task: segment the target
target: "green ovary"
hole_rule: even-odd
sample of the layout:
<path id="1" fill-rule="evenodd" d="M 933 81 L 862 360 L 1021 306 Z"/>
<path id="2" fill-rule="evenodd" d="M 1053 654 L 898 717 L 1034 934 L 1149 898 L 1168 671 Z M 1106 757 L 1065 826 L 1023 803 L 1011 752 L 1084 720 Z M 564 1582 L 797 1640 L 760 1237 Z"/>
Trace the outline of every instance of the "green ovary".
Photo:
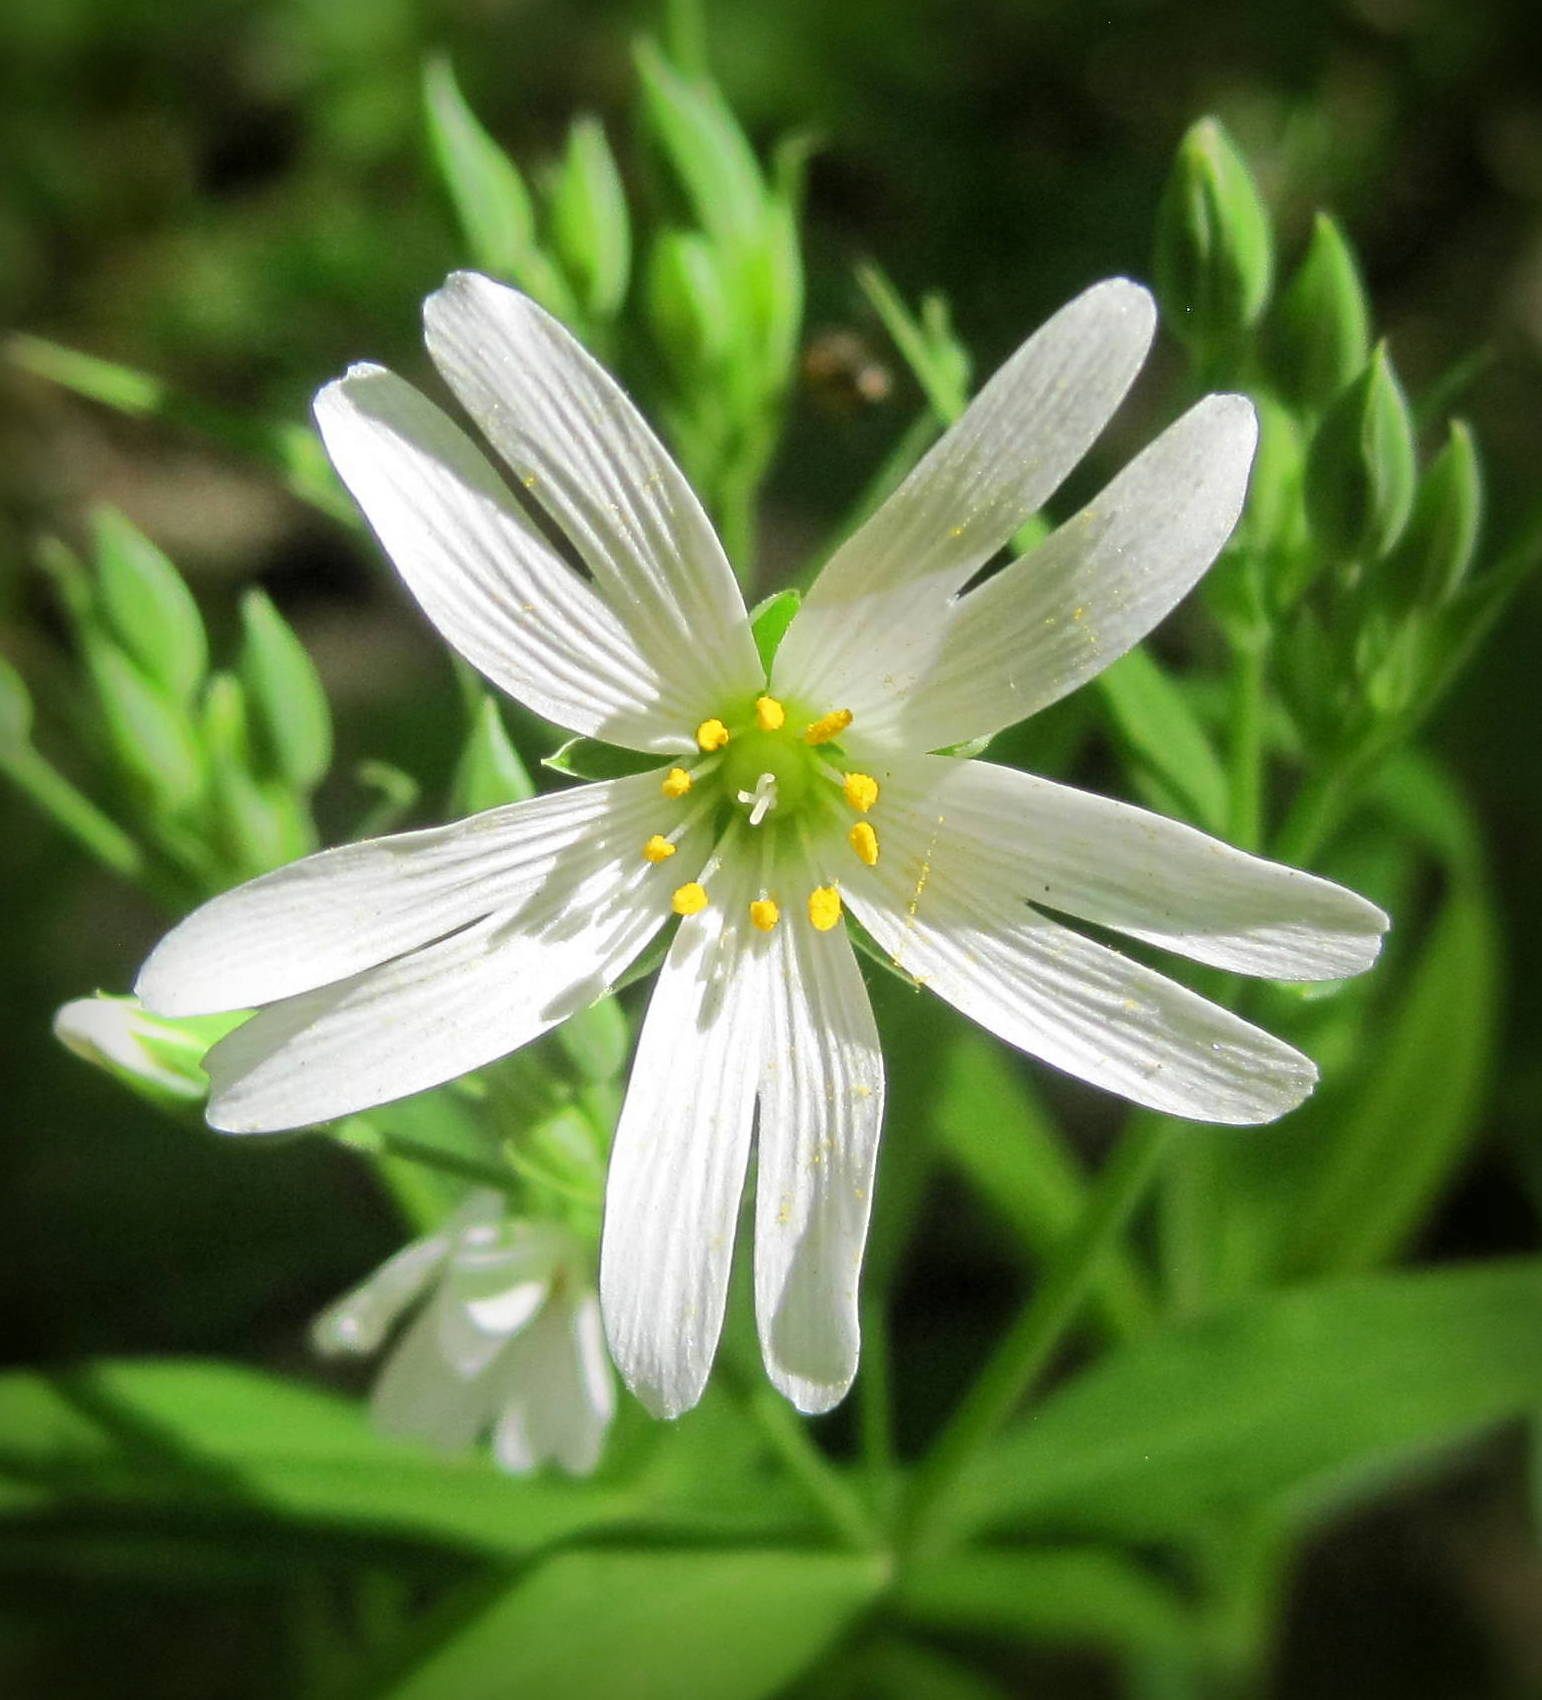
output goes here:
<path id="1" fill-rule="evenodd" d="M 772 774 L 777 786 L 775 816 L 783 817 L 798 810 L 809 793 L 817 771 L 818 759 L 814 751 L 789 729 L 767 731 L 756 729 L 736 733 L 725 749 L 719 776 L 728 800 L 737 804 L 739 792 L 753 793 L 762 774 Z"/>

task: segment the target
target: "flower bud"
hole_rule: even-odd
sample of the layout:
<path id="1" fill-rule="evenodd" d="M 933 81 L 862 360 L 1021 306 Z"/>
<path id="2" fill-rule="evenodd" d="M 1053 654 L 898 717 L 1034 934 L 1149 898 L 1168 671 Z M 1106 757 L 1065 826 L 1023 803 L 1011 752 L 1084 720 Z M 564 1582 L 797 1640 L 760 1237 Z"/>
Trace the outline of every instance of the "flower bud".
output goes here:
<path id="1" fill-rule="evenodd" d="M 203 623 L 194 599 L 171 561 L 118 511 L 102 507 L 92 516 L 97 590 L 101 615 L 114 638 L 148 681 L 169 697 L 184 704 L 191 701 L 203 679 L 207 664 L 207 646 Z"/>
<path id="2" fill-rule="evenodd" d="M 143 675 L 131 660 L 109 640 L 104 638 L 86 643 L 87 663 L 116 765 L 159 814 L 180 814 L 195 804 L 203 792 L 205 777 L 203 758 L 189 720 L 181 708 Z"/>
<path id="3" fill-rule="evenodd" d="M 695 233 L 665 230 L 654 243 L 647 268 L 647 303 L 656 341 L 667 359 L 686 379 L 718 368 L 727 357 L 732 341 L 729 295 L 715 251 L 707 239 Z"/>
<path id="4" fill-rule="evenodd" d="M 111 1074 L 136 1093 L 162 1105 L 202 1101 L 209 1088 L 201 1063 L 210 1046 L 244 1018 L 243 1013 L 175 1019 L 152 1015 L 133 996 L 118 997 L 99 993 L 92 997 L 74 1000 L 60 1007 L 53 1020 L 55 1036 L 73 1052 Z"/>
<path id="5" fill-rule="evenodd" d="M 254 588 L 241 599 L 243 642 L 238 669 L 249 709 L 254 759 L 259 767 L 305 793 L 317 786 L 330 765 L 332 750 L 331 714 L 326 696 L 308 653 L 268 597 Z"/>
<path id="6" fill-rule="evenodd" d="M 599 319 L 612 318 L 620 308 L 627 289 L 631 261 L 630 228 L 624 189 L 604 131 L 598 120 L 587 116 L 577 119 L 570 130 L 566 155 L 550 184 L 551 240 L 586 310 Z"/>
<path id="7" fill-rule="evenodd" d="M 1281 394 L 1298 407 L 1318 411 L 1325 410 L 1366 363 L 1369 351 L 1369 318 L 1365 295 L 1354 256 L 1333 218 L 1319 212 L 1308 250 L 1278 302 L 1270 348 L 1272 375 Z"/>
<path id="8" fill-rule="evenodd" d="M 1158 211 L 1154 272 L 1156 293 L 1167 325 L 1195 354 L 1206 355 L 1222 350 L 1257 321 L 1269 298 L 1273 262 L 1271 224 L 1247 165 L 1219 122 L 1207 117 L 1194 125 L 1182 141 Z"/>
<path id="9" fill-rule="evenodd" d="M 1383 343 L 1377 347 L 1368 365 L 1329 409 L 1315 435 L 1308 454 L 1306 477 L 1307 510 L 1313 531 L 1324 548 L 1350 559 L 1376 559 L 1386 554 L 1401 534 L 1412 504 L 1416 475 L 1412 424 L 1407 403 Z"/>

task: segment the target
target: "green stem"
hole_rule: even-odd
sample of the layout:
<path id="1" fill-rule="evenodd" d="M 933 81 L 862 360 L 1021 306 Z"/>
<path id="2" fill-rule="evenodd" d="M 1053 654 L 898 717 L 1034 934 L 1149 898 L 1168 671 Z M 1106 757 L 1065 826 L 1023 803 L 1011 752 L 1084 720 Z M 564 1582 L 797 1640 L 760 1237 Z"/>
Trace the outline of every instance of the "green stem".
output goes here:
<path id="1" fill-rule="evenodd" d="M 946 1510 L 950 1493 L 968 1462 L 1003 1426 L 1048 1364 L 1078 1317 L 1097 1278 L 1104 1255 L 1115 1244 L 1145 1194 L 1168 1148 L 1175 1124 L 1155 1117 L 1138 1124 L 1120 1143 L 1093 1186 L 1078 1227 L 1060 1249 L 1037 1288 L 959 1406 L 914 1477 L 904 1516 L 911 1551 L 933 1551 L 948 1540 Z"/>
<path id="2" fill-rule="evenodd" d="M 863 1459 L 868 1474 L 870 1498 L 882 1517 L 887 1511 L 894 1478 L 894 1447 L 891 1413 L 891 1386 L 887 1298 L 882 1295 L 861 1301 L 862 1356 L 857 1388 L 859 1429 Z"/>
<path id="3" fill-rule="evenodd" d="M 89 799 L 32 749 L 25 747 L 7 756 L 2 769 L 32 801 L 105 866 L 130 881 L 142 882 L 148 873 L 145 857 L 139 846 Z"/>
<path id="4" fill-rule="evenodd" d="M 804 1487 L 812 1503 L 819 1508 L 832 1532 L 842 1544 L 856 1550 L 873 1551 L 885 1544 L 860 1498 L 813 1440 L 801 1418 L 762 1378 L 758 1367 L 741 1370 L 731 1360 L 724 1366 L 742 1404 L 755 1421 L 769 1445 L 793 1477 Z"/>

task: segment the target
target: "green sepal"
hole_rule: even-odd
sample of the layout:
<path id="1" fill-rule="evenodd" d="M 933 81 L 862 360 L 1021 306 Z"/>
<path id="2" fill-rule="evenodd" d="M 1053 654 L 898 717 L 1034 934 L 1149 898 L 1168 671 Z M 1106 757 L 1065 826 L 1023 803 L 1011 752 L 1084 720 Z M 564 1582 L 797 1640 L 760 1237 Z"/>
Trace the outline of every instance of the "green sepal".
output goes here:
<path id="1" fill-rule="evenodd" d="M 431 151 L 461 227 L 469 258 L 476 267 L 517 283 L 557 316 L 569 321 L 575 317 L 574 297 L 560 271 L 538 245 L 532 200 L 521 173 L 481 124 L 464 98 L 448 58 L 436 55 L 425 64 L 423 87 L 425 111 Z"/>
<path id="2" fill-rule="evenodd" d="M 206 634 L 197 605 L 183 578 L 163 552 L 118 511 L 103 506 L 92 514 L 97 600 L 106 627 L 146 679 L 178 703 L 190 704 L 204 678 L 208 658 Z"/>
<path id="3" fill-rule="evenodd" d="M 200 1102 L 208 1093 L 208 1080 L 201 1063 L 209 1047 L 245 1018 L 245 1012 L 173 1019 L 152 1014 L 134 997 L 97 993 L 93 997 L 73 1000 L 55 1012 L 53 1034 L 72 1052 L 107 1072 L 137 1094 L 163 1106 Z"/>
<path id="4" fill-rule="evenodd" d="M 205 789 L 205 762 L 188 716 L 143 675 L 127 656 L 106 637 L 85 643 L 85 656 L 116 766 L 150 802 L 157 814 L 181 814 L 196 804 Z"/>
<path id="5" fill-rule="evenodd" d="M 617 166 L 600 120 L 586 114 L 573 121 L 563 161 L 550 180 L 550 231 L 552 243 L 587 312 L 599 319 L 613 319 L 624 299 L 631 271 L 631 235 L 627 201 Z"/>
<path id="6" fill-rule="evenodd" d="M 568 776 L 586 780 L 612 780 L 649 771 L 661 767 L 661 758 L 656 755 L 630 750 L 585 737 L 574 737 L 543 759 L 541 765 Z"/>
<path id="7" fill-rule="evenodd" d="M 261 769 L 306 793 L 313 789 L 327 773 L 332 757 L 331 713 L 322 684 L 306 650 L 266 594 L 255 587 L 247 591 L 241 602 L 243 641 L 238 667 L 249 709 L 255 761 Z"/>
<path id="8" fill-rule="evenodd" d="M 1273 275 L 1273 242 L 1270 219 L 1245 160 L 1218 120 L 1210 116 L 1195 123 L 1182 140 L 1158 210 L 1154 270 L 1155 291 L 1169 330 L 1201 357 L 1226 353 L 1240 336 L 1256 323 L 1268 302 Z"/>
<path id="9" fill-rule="evenodd" d="M 775 656 L 787 631 L 800 608 L 802 597 L 798 589 L 789 587 L 762 600 L 749 614 L 752 632 L 762 666 L 769 676 Z"/>
<path id="10" fill-rule="evenodd" d="M 1271 374 L 1282 396 L 1300 408 L 1319 412 L 1326 409 L 1365 365 L 1370 351 L 1370 321 L 1366 295 L 1353 252 L 1332 216 L 1319 212 L 1306 253 L 1277 304 L 1269 345 Z"/>
<path id="11" fill-rule="evenodd" d="M 499 806 L 527 800 L 535 795 L 535 785 L 507 732 L 496 701 L 487 693 L 479 693 L 472 711 L 472 725 L 458 763 L 451 790 L 451 813 L 458 816 L 475 814 Z"/>
<path id="12" fill-rule="evenodd" d="M 1306 470 L 1307 511 L 1314 534 L 1324 548 L 1349 560 L 1375 560 L 1385 555 L 1403 532 L 1413 500 L 1416 472 L 1412 421 L 1405 396 L 1393 369 L 1385 344 L 1380 344 L 1362 374 L 1352 382 L 1326 414 L 1308 450 Z"/>
<path id="13" fill-rule="evenodd" d="M 1409 588 L 1425 605 L 1441 607 L 1450 603 L 1462 591 L 1475 556 L 1482 523 L 1483 493 L 1481 466 L 1471 431 L 1464 421 L 1452 420 L 1447 441 L 1421 477 L 1408 525 L 1399 543 L 1389 576 L 1412 581 Z"/>

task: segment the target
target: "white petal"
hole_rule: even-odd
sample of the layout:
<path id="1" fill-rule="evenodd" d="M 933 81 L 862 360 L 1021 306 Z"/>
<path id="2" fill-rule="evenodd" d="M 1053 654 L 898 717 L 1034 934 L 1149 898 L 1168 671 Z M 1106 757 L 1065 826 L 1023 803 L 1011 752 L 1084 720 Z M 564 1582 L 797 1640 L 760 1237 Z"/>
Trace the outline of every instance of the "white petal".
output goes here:
<path id="1" fill-rule="evenodd" d="M 468 1449 L 490 1423 L 495 1386 L 490 1374 L 460 1375 L 441 1350 L 439 1310 L 450 1301 L 441 1290 L 408 1329 L 380 1372 L 371 1394 L 371 1414 L 376 1426 L 386 1434 L 417 1439 L 448 1453 Z"/>
<path id="2" fill-rule="evenodd" d="M 697 1403 L 720 1333 L 739 1203 L 747 1163 L 768 996 L 764 979 L 770 939 L 750 926 L 746 908 L 753 894 L 737 871 L 725 868 L 708 910 L 682 922 L 648 1008 L 610 1161 L 601 1256 L 601 1300 L 611 1352 L 627 1384 L 654 1415 L 674 1417 Z"/>
<path id="3" fill-rule="evenodd" d="M 890 827 L 878 869 L 850 878 L 845 893 L 853 911 L 900 968 L 1002 1039 L 1083 1080 L 1160 1111 L 1201 1121 L 1242 1124 L 1273 1120 L 1303 1100 L 1316 1080 L 1315 1066 L 1302 1054 L 1187 989 L 1021 905 L 983 881 L 981 890 L 955 878 L 928 849 Z"/>
<path id="4" fill-rule="evenodd" d="M 690 702 L 687 731 L 731 697 L 754 693 L 763 677 L 737 584 L 711 526 L 688 484 L 628 397 L 562 326 L 521 294 L 473 273 L 454 274 L 424 307 L 430 355 L 467 411 L 584 561 L 606 599 L 657 673 Z"/>
<path id="5" fill-rule="evenodd" d="M 767 983 L 769 1009 L 758 1128 L 755 1263 L 757 1314 L 763 1355 L 773 1384 L 802 1412 L 818 1413 L 840 1402 L 856 1373 L 859 1346 L 858 1283 L 872 1200 L 873 1174 L 884 1101 L 883 1061 L 868 995 L 845 927 L 816 933 L 799 910 L 817 880 L 805 865 L 787 870 L 794 887 L 781 894 L 784 918 L 771 935 L 774 948 Z"/>
<path id="6" fill-rule="evenodd" d="M 546 1224 L 499 1220 L 461 1235 L 443 1276 L 450 1301 L 441 1313 L 441 1349 L 460 1372 L 470 1374 L 485 1368 L 513 1337 L 530 1325 L 549 1297 L 556 1272 L 561 1233 Z"/>
<path id="7" fill-rule="evenodd" d="M 149 1008 L 177 1016 L 256 1007 L 348 978 L 494 913 L 510 909 L 552 877 L 581 841 L 603 842 L 634 853 L 659 824 L 658 778 L 646 774 L 562 791 L 489 811 L 450 825 L 346 845 L 302 859 L 212 899 L 183 921 L 159 945 L 139 975 L 138 994 Z"/>
<path id="8" fill-rule="evenodd" d="M 444 637 L 484 674 L 544 717 L 576 731 L 639 749 L 665 751 L 686 747 L 669 730 L 689 711 L 667 688 L 610 609 L 557 554 L 465 433 L 411 386 L 380 367 L 358 366 L 319 393 L 314 412 L 330 456 L 407 585 Z"/>
<path id="9" fill-rule="evenodd" d="M 677 874 L 641 861 L 634 841 L 619 846 L 603 837 L 575 845 L 542 887 L 515 910 L 499 912 L 435 943 L 351 979 L 268 1006 L 214 1047 L 204 1062 L 212 1083 L 210 1124 L 230 1132 L 261 1132 L 303 1126 L 374 1106 L 443 1083 L 525 1044 L 600 996 L 669 916 L 669 893 Z M 686 864 L 703 852 L 688 834 L 677 860 Z"/>
<path id="10" fill-rule="evenodd" d="M 598 1464 L 614 1409 L 614 1386 L 604 1353 L 598 1303 L 591 1292 L 578 1300 L 556 1299 L 524 1334 L 511 1343 L 500 1366 L 504 1403 L 494 1431 L 494 1450 L 503 1469 L 520 1474 L 548 1461 L 556 1461 L 572 1475 L 590 1474 Z"/>
<path id="11" fill-rule="evenodd" d="M 1257 433 L 1256 417 L 1246 397 L 1214 394 L 1197 404 L 1162 434 L 1089 504 L 1036 549 L 963 597 L 950 614 L 935 663 L 882 728 L 862 728 L 904 748 L 933 749 L 992 733 L 1049 705 L 1101 671 L 1144 637 L 1197 582 L 1224 544 L 1242 510 Z"/>
<path id="12" fill-rule="evenodd" d="M 334 1302 L 316 1318 L 311 1327 L 311 1340 L 316 1349 L 327 1354 L 353 1353 L 370 1354 L 380 1347 L 391 1327 L 410 1304 L 421 1295 L 450 1252 L 450 1234 L 444 1231 L 406 1244 L 359 1285 Z"/>
<path id="13" fill-rule="evenodd" d="M 1375 961 L 1389 919 L 1380 909 L 1340 885 L 1238 850 L 1187 825 L 1130 805 L 984 762 L 921 755 L 883 768 L 881 813 L 908 815 L 915 840 L 943 830 L 961 849 L 951 865 L 958 876 L 1122 932 L 1224 970 L 1288 980 L 1342 978 L 1362 972 Z"/>
<path id="14" fill-rule="evenodd" d="M 1156 323 L 1153 304 L 1147 292 L 1125 279 L 1111 279 L 1089 289 L 1056 314 L 992 377 L 959 420 L 876 513 L 829 561 L 810 590 L 777 655 L 773 688 L 814 708 L 851 708 L 859 729 L 886 719 L 893 706 L 932 667 L 943 611 L 951 598 L 1049 497 L 1088 449 L 1124 396 L 1144 359 Z"/>

